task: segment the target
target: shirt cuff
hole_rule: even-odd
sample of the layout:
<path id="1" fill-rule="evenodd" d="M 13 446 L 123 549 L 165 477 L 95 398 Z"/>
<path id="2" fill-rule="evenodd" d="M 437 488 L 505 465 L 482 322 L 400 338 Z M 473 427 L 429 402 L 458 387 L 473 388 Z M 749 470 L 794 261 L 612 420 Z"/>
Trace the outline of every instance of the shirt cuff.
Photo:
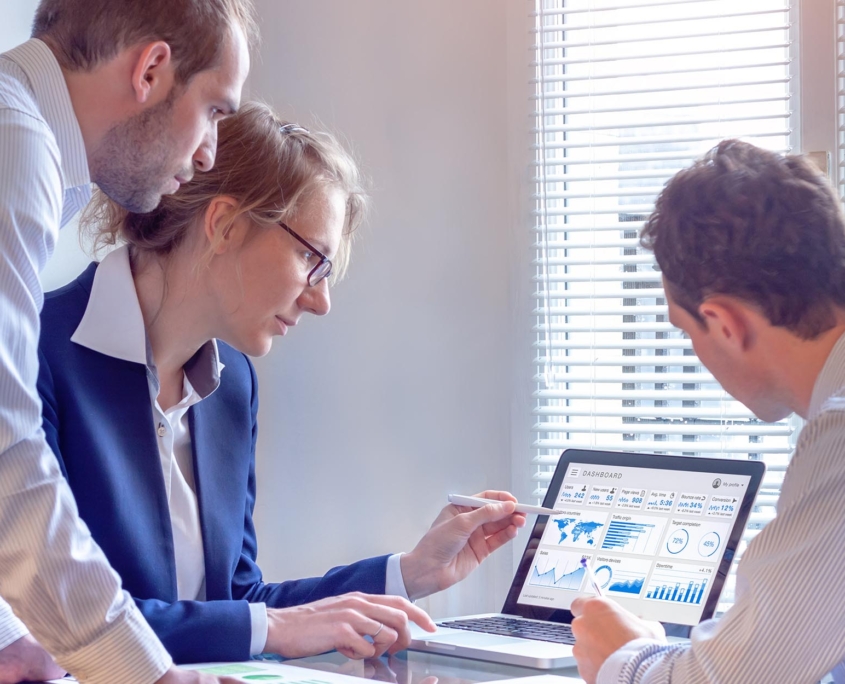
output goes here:
<path id="1" fill-rule="evenodd" d="M 404 598 L 410 600 L 409 596 L 407 592 L 401 570 L 400 558 L 402 554 L 394 554 L 389 557 L 387 562 L 385 586 L 385 594 L 399 596 Z"/>
<path id="2" fill-rule="evenodd" d="M 633 660 L 641 660 L 643 656 L 651 655 L 668 646 L 665 642 L 646 638 L 640 638 L 631 641 L 616 651 L 607 658 L 599 670 L 596 680 L 596 684 L 621 684 L 634 681 L 633 677 L 623 676 L 623 671 Z"/>
<path id="3" fill-rule="evenodd" d="M 10 645 L 21 638 L 27 635 L 29 632 L 25 625 L 15 616 L 10 606 L 0 598 L 0 650 Z"/>
<path id="4" fill-rule="evenodd" d="M 251 656 L 258 655 L 264 652 L 268 634 L 268 621 L 266 603 L 248 603 L 251 621 L 251 629 L 250 652 Z"/>
<path id="5" fill-rule="evenodd" d="M 112 623 L 105 634 L 77 651 L 56 657 L 57 663 L 75 676 L 78 681 L 88 684 L 113 684 L 118 681 L 124 684 L 152 684 L 162 677 L 172 664 L 172 659 L 133 603 L 116 622 Z"/>

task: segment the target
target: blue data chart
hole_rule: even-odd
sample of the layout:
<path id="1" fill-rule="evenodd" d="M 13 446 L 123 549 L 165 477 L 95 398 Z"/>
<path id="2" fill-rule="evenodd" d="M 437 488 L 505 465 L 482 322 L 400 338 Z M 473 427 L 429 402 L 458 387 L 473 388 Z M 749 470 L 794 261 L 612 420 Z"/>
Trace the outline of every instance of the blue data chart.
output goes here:
<path id="1" fill-rule="evenodd" d="M 610 583 L 606 590 L 612 592 L 635 595 L 639 595 L 642 590 L 645 579 L 646 578 L 641 577 L 625 581 L 623 580 Z"/>
<path id="2" fill-rule="evenodd" d="M 685 550 L 688 544 L 690 536 L 688 531 L 685 529 L 679 529 L 672 532 L 667 540 L 666 548 L 669 553 L 676 555 Z"/>
<path id="3" fill-rule="evenodd" d="M 655 554 L 665 525 L 664 521 L 654 517 L 635 515 L 617 515 L 612 516 L 605 536 L 601 546 L 602 550 L 649 555 Z"/>
<path id="4" fill-rule="evenodd" d="M 626 595 L 630 597 L 639 596 L 642 592 L 646 578 L 652 564 L 651 560 L 617 557 L 619 556 L 601 556 L 597 555 L 591 564 L 596 581 L 602 591 Z M 586 589 L 589 590 L 589 582 Z"/>
<path id="5" fill-rule="evenodd" d="M 552 552 L 540 552 L 535 558 L 528 584 L 532 586 L 548 587 L 566 590 L 578 591 L 583 583 L 585 571 L 580 562 L 581 555 L 569 554 L 559 554 Z"/>
<path id="6" fill-rule="evenodd" d="M 659 555 L 669 558 L 697 562 L 715 562 L 719 560 L 730 531 L 730 524 L 708 520 L 681 520 L 670 520 L 664 544 L 659 548 Z"/>
<path id="7" fill-rule="evenodd" d="M 716 531 L 711 531 L 702 536 L 699 542 L 698 551 L 701 556 L 707 558 L 712 557 L 717 552 L 720 547 L 721 541 L 720 535 Z"/>
<path id="8" fill-rule="evenodd" d="M 708 575 L 695 571 L 675 569 L 671 571 L 660 571 L 653 574 L 649 582 L 645 598 L 655 600 L 696 605 L 700 605 L 706 595 L 706 590 L 710 579 Z"/>
<path id="9" fill-rule="evenodd" d="M 583 515 L 579 512 L 570 516 L 553 517 L 549 520 L 542 542 L 546 544 L 582 548 L 599 547 L 600 538 L 605 526 L 606 514 L 594 513 Z"/>

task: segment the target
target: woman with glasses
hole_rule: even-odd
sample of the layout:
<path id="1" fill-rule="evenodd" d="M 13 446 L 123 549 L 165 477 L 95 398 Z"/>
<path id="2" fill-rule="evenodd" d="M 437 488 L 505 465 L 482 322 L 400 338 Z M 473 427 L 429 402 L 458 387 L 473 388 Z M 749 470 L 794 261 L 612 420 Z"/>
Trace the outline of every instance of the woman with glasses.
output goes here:
<path id="1" fill-rule="evenodd" d="M 177 662 L 244 660 L 263 651 L 294 658 L 336 649 L 351 657 L 368 657 L 408 646 L 408 620 L 433 630 L 432 621 L 409 601 L 445 588 L 465 577 L 491 552 L 514 537 L 525 517 L 514 512 L 511 494 L 489 491 L 481 495 L 503 502 L 474 510 L 448 506 L 410 553 L 369 559 L 331 570 L 321 577 L 266 584 L 256 563 L 257 550 L 254 526 L 257 380 L 247 355 L 262 356 L 306 314 L 325 315 L 330 310 L 329 282 L 345 271 L 353 232 L 362 219 L 366 201 L 355 164 L 332 137 L 280 122 L 266 106 L 251 103 L 220 124 L 216 166 L 181 186 L 150 214 L 128 214 L 101 197 L 92 207 L 85 221 L 97 244 L 122 244 L 68 285 L 46 296 L 42 317 L 39 388 L 43 404 L 44 429 L 75 494 L 80 513 L 138 605 Z"/>

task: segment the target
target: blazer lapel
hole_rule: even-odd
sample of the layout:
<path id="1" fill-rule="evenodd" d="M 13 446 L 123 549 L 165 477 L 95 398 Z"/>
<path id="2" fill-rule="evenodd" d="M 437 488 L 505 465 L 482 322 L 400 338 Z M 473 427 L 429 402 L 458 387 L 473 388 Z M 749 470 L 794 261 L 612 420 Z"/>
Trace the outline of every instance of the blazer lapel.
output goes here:
<path id="1" fill-rule="evenodd" d="M 236 454 L 244 447 L 237 443 L 243 439 L 243 431 L 236 425 L 237 419 L 225 404 L 222 388 L 189 409 L 189 417 L 197 494 L 203 537 L 206 573 L 206 596 L 208 600 L 231 599 L 231 582 L 242 551 L 247 478 Z"/>
<path id="2" fill-rule="evenodd" d="M 121 562 L 112 562 L 121 574 L 137 575 L 142 587 L 151 582 L 156 586 L 147 588 L 152 596 L 170 595 L 176 601 L 177 590 L 172 531 L 153 418 L 145 366 L 89 352 L 96 355 L 97 373 L 101 380 L 100 397 L 93 403 L 109 407 L 109 422 L 101 427 L 99 438 L 109 448 L 101 449 L 106 461 L 93 475 L 106 478 L 111 482 L 101 485 L 116 496 L 116 512 L 127 519 L 103 521 L 104 525 L 115 534 L 120 530 L 132 532 L 121 542 L 128 546 L 126 554 L 111 554 L 117 558 L 133 558 L 145 568 L 120 568 Z M 152 524 L 139 526 L 134 523 L 139 520 L 149 520 Z M 92 477 L 84 477 L 90 487 L 93 483 Z M 135 553 L 128 553 L 130 547 Z"/>

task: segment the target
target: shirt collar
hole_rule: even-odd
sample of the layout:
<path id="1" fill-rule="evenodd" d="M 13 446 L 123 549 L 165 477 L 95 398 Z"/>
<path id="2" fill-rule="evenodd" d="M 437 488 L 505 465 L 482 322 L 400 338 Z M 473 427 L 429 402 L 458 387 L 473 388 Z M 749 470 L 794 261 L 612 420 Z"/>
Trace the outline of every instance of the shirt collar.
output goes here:
<path id="1" fill-rule="evenodd" d="M 33 94 L 41 113 L 54 135 L 61 155 L 61 169 L 64 189 L 80 186 L 86 186 L 90 195 L 90 175 L 84 142 L 63 73 L 53 53 L 43 41 L 33 38 L 2 55 L 16 63 L 28 78 Z"/>
<path id="2" fill-rule="evenodd" d="M 99 265 L 95 273 L 89 300 L 82 318 L 70 341 L 107 356 L 144 365 L 154 371 L 155 367 L 131 270 L 128 246 L 122 246 L 109 253 Z M 221 372 L 224 366 L 219 359 L 219 353 L 216 340 L 211 340 L 202 346 L 184 366 L 185 375 L 200 396 L 205 398 L 219 386 Z"/>
<path id="3" fill-rule="evenodd" d="M 812 394 L 807 419 L 811 420 L 818 416 L 827 401 L 845 387 L 845 334 L 843 334 L 834 345 L 815 383 Z"/>

